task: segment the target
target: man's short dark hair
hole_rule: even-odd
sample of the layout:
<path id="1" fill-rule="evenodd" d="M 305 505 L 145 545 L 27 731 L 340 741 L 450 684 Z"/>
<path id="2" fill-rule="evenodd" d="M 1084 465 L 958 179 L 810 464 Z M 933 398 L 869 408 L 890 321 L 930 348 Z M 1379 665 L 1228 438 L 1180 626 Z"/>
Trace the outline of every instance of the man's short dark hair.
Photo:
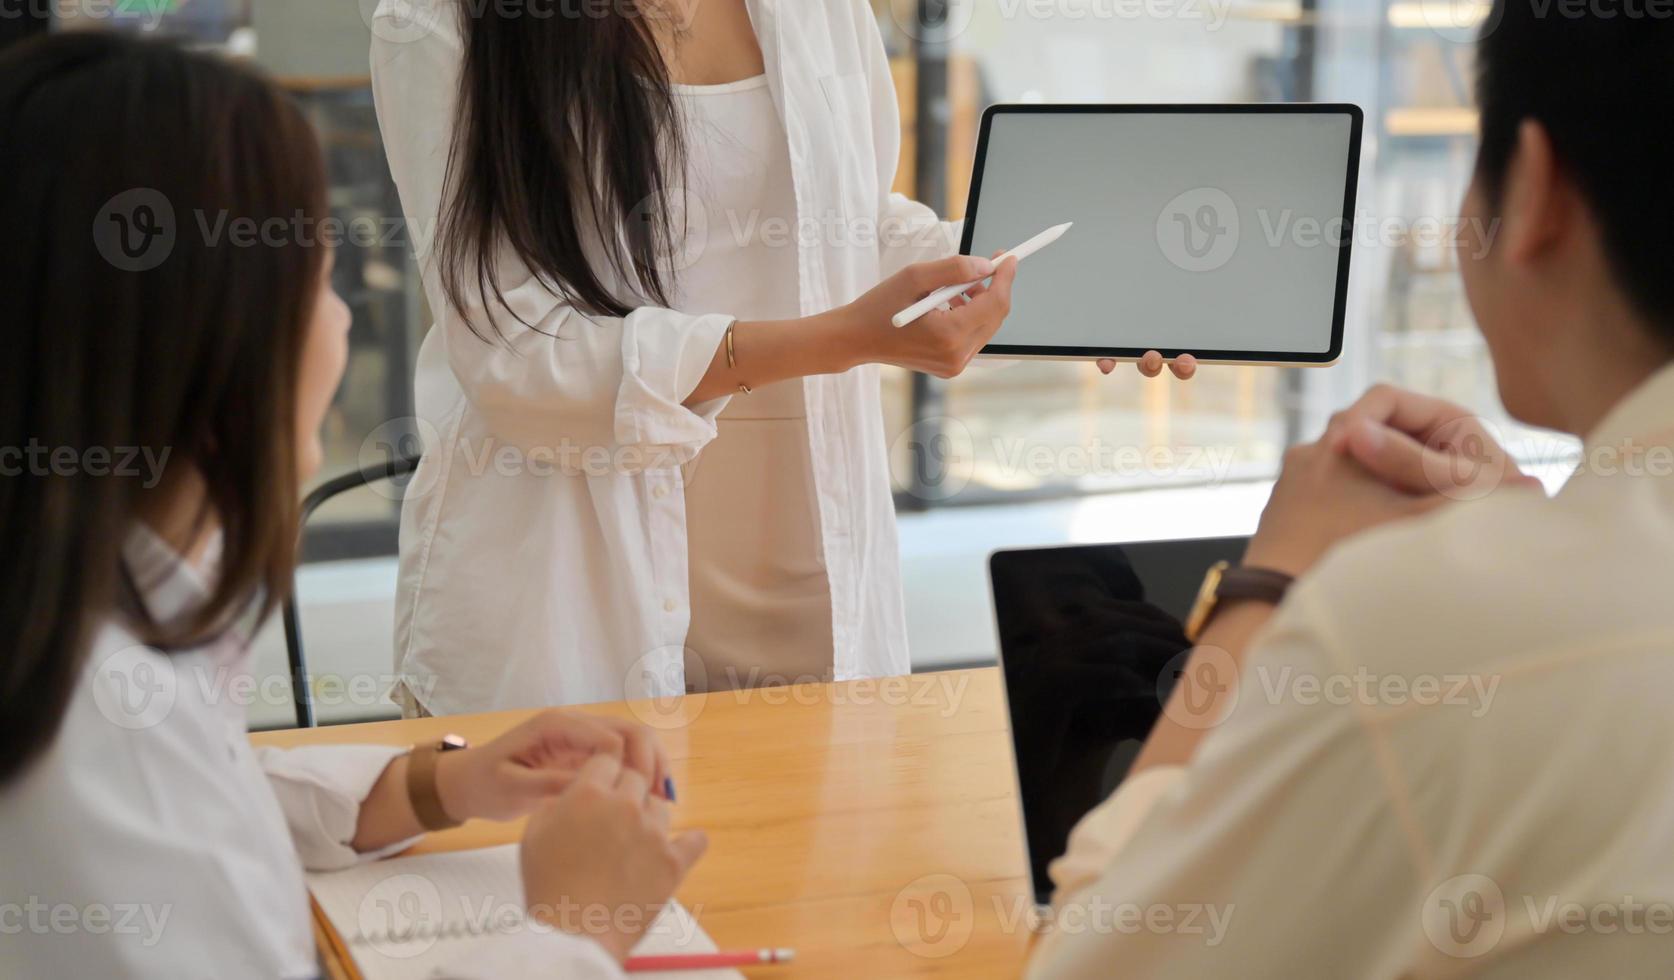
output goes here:
<path id="1" fill-rule="evenodd" d="M 1478 99 L 1482 112 L 1478 171 L 1491 200 L 1497 207 L 1521 122 L 1530 118 L 1544 125 L 1561 166 L 1590 205 L 1602 231 L 1608 261 L 1620 286 L 1640 312 L 1655 323 L 1661 337 L 1674 348 L 1674 274 L 1669 236 L 1674 233 L 1674 0 L 1497 0 L 1484 26 L 1478 48 Z"/>

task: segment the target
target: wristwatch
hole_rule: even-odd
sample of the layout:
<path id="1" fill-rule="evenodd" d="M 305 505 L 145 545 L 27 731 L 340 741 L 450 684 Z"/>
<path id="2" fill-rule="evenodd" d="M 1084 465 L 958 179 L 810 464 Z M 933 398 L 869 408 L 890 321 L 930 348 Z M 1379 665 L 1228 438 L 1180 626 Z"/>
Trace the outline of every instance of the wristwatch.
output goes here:
<path id="1" fill-rule="evenodd" d="M 462 821 L 451 818 L 443 807 L 437 790 L 436 777 L 437 762 L 441 753 L 469 748 L 467 741 L 459 735 L 449 733 L 436 743 L 414 747 L 409 754 L 406 783 L 410 803 L 421 826 L 428 832 L 450 829 L 461 825 Z"/>
<path id="2" fill-rule="evenodd" d="M 1285 573 L 1263 568 L 1238 566 L 1222 560 L 1209 569 L 1185 625 L 1185 636 L 1195 645 L 1224 602 L 1236 600 L 1258 601 L 1277 606 L 1282 601 L 1295 578 Z"/>

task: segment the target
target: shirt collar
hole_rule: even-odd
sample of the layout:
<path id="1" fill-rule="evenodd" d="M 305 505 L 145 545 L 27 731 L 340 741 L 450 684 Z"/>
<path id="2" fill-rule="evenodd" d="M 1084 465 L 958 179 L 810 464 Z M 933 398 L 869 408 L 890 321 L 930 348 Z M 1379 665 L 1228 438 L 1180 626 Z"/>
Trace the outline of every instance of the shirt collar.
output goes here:
<path id="1" fill-rule="evenodd" d="M 123 559 L 140 601 L 153 621 L 162 624 L 178 621 L 209 599 L 214 575 L 221 553 L 221 533 L 217 530 L 206 546 L 203 557 L 196 563 L 187 560 L 143 522 L 137 522 L 124 542 Z"/>
<path id="2" fill-rule="evenodd" d="M 1566 487 L 1580 485 L 1592 475 L 1663 475 L 1674 465 L 1674 393 L 1674 361 L 1657 371 L 1615 404 L 1584 438 L 1582 459 Z"/>

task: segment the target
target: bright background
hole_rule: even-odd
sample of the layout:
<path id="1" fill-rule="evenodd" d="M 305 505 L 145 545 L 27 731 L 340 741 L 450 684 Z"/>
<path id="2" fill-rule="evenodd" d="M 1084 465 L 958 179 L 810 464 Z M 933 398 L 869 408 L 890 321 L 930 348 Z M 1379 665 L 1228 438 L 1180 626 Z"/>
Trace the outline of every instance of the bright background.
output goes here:
<path id="1" fill-rule="evenodd" d="M 1142 380 L 1127 367 L 1108 379 L 1086 364 L 987 363 L 949 384 L 894 371 L 888 378 L 884 411 L 894 450 L 914 663 L 919 669 L 992 660 L 994 646 L 983 563 L 993 547 L 1246 533 L 1252 529 L 1285 446 L 1317 434 L 1328 415 L 1380 379 L 1459 401 L 1503 425 L 1491 369 L 1462 299 L 1450 234 L 1474 155 L 1471 37 L 1482 10 L 1469 0 L 1302 0 L 1298 3 L 1208 0 L 875 0 L 901 93 L 904 147 L 900 187 L 955 217 L 962 214 L 978 114 L 994 101 L 1230 102 L 1347 101 L 1363 106 L 1367 119 L 1344 359 L 1329 370 L 1208 367 L 1190 384 Z M 375 0 L 135 0 L 123 19 L 79 16 L 70 0 L 60 26 L 126 30 L 158 22 L 251 58 L 275 74 L 309 111 L 327 149 L 337 216 L 385 227 L 401 214 L 383 157 L 368 84 L 368 19 Z M 330 475 L 382 460 L 411 415 L 412 359 L 428 322 L 410 253 L 395 239 L 343 248 L 336 283 L 355 311 L 350 367 L 326 432 Z M 309 527 L 299 589 L 313 673 L 365 681 L 390 674 L 396 506 L 387 496 L 361 491 L 328 506 Z M 1566 440 L 1505 425 L 1504 436 L 1524 458 L 1557 475 L 1576 450 Z M 359 695 L 320 706 L 326 721 L 388 714 L 390 707 Z M 1087 460 L 1098 447 L 1131 447 L 1144 453 L 1141 464 L 1099 468 Z M 254 724 L 284 724 L 291 710 L 283 693 L 251 706 Z M 283 644 L 274 628 L 259 641 L 264 665 L 283 676 Z"/>

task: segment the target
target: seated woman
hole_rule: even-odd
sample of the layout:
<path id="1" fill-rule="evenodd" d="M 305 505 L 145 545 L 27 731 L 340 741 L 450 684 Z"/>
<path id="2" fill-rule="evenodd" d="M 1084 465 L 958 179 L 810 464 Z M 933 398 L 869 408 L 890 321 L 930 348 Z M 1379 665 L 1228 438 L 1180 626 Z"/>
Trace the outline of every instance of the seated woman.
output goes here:
<path id="1" fill-rule="evenodd" d="M 248 71 L 168 45 L 81 33 L 26 43 L 0 57 L 0 205 L 18 245 L 0 267 L 0 323 L 9 347 L 0 369 L 0 522 L 8 547 L 0 573 L 0 708 L 11 742 L 0 760 L 0 873 L 11 914 L 0 951 L 0 974 L 23 977 L 311 977 L 320 974 L 302 869 L 338 867 L 401 849 L 423 832 L 472 817 L 506 820 L 532 813 L 521 852 L 530 909 L 649 908 L 665 902 L 706 844 L 700 832 L 670 836 L 665 757 L 651 733 L 631 725 L 557 712 L 545 713 L 489 744 L 456 752 L 367 746 L 260 752 L 249 745 L 238 691 L 252 669 L 248 640 L 288 587 L 296 547 L 299 486 L 321 463 L 317 432 L 345 367 L 349 312 L 329 286 L 331 257 L 318 232 L 327 213 L 322 157 L 304 118 L 274 87 Z M 617 915 L 584 937 L 579 922 L 507 937 L 451 976 L 502 976 L 534 963 L 545 976 L 613 975 L 648 915 Z"/>

